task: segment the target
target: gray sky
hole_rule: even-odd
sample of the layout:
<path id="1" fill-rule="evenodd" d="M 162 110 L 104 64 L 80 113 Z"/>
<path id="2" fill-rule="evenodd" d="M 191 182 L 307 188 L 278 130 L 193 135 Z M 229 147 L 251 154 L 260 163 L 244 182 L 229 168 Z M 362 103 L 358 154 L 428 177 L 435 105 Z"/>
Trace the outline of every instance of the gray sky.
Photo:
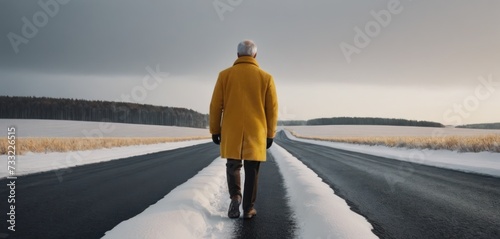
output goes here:
<path id="1" fill-rule="evenodd" d="M 238 0 L 195 1 L 69 0 L 49 0 L 29 1 L 0 1 L 0 95 L 39 96 L 126 101 L 159 105 L 184 107 L 207 113 L 213 86 L 219 71 L 232 65 L 236 57 L 236 44 L 243 39 L 253 39 L 258 45 L 258 59 L 262 68 L 274 75 L 280 99 L 281 119 L 307 119 L 317 117 L 356 116 L 389 117 L 437 121 L 446 124 L 500 122 L 498 107 L 500 103 L 500 0 L 448 0 L 438 1 L 384 0 L 290 1 Z M 164 72 L 160 74 L 150 74 L 154 71 Z M 47 1 L 49 7 L 42 7 Z"/>

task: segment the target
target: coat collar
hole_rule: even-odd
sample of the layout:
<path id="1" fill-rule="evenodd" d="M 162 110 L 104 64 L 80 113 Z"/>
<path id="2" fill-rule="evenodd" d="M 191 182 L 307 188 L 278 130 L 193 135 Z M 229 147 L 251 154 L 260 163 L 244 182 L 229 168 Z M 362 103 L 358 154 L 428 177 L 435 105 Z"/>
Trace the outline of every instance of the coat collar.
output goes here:
<path id="1" fill-rule="evenodd" d="M 259 65 L 257 61 L 254 57 L 248 56 L 242 56 L 240 57 L 235 61 L 233 65 L 236 65 L 242 63 L 248 64 L 252 64 L 258 67 L 259 67 Z"/>

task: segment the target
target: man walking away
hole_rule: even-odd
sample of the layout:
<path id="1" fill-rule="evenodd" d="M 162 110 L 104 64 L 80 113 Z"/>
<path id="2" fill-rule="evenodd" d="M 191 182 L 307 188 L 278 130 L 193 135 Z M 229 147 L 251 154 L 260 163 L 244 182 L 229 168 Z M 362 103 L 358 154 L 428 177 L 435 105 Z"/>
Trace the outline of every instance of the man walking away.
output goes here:
<path id="1" fill-rule="evenodd" d="M 238 58 L 231 67 L 220 72 L 214 89 L 210 106 L 210 130 L 214 144 L 220 145 L 220 156 L 227 159 L 226 169 L 228 188 L 231 201 L 228 212 L 228 218 L 240 218 L 239 206 L 242 200 L 240 170 L 244 165 L 245 175 L 243 202 L 244 219 L 250 219 L 256 215 L 254 204 L 256 199 L 260 162 L 266 161 L 266 149 L 271 146 L 276 132 L 278 110 L 277 98 L 274 81 L 271 75 L 259 68 L 259 64 L 255 58 L 257 54 L 257 47 L 251 40 L 246 40 L 238 44 L 237 52 Z"/>

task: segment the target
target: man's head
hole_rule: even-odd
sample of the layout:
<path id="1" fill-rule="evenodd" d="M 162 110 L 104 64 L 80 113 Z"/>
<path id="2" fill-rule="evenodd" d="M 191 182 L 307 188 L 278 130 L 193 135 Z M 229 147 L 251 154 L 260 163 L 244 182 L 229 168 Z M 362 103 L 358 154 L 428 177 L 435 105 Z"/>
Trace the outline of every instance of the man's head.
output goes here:
<path id="1" fill-rule="evenodd" d="M 257 54 L 257 47 L 255 43 L 253 41 L 249 40 L 244 40 L 238 44 L 237 53 L 238 53 L 238 57 L 245 56 L 251 56 L 255 58 Z"/>

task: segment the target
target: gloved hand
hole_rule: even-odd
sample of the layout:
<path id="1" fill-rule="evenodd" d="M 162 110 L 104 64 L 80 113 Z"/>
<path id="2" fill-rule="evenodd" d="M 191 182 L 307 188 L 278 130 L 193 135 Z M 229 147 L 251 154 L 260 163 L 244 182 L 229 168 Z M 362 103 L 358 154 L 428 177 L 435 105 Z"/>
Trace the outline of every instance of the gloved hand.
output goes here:
<path id="1" fill-rule="evenodd" d="M 267 138 L 267 142 L 266 149 L 268 149 L 272 146 L 273 142 L 273 138 Z"/>
<path id="2" fill-rule="evenodd" d="M 212 134 L 212 138 L 213 142 L 217 145 L 220 145 L 221 135 L 222 134 L 214 134 L 213 136 Z"/>

